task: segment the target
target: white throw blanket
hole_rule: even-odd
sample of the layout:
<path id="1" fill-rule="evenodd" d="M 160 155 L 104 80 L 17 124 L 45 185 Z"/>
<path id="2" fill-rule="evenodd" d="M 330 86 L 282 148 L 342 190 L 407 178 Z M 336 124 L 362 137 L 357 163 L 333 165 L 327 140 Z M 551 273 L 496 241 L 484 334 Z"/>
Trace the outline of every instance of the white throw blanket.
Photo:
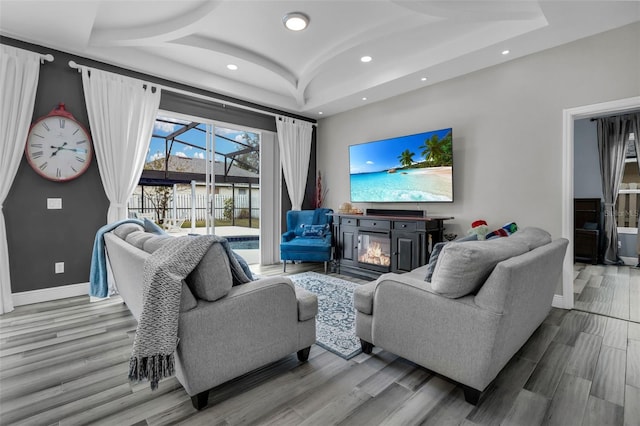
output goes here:
<path id="1" fill-rule="evenodd" d="M 228 257 L 235 285 L 245 283 L 250 281 L 233 255 L 225 238 L 213 236 L 192 236 L 178 237 L 170 240 L 150 256 L 144 265 L 143 309 L 137 327 L 129 369 L 129 379 L 137 381 L 148 378 L 152 390 L 156 390 L 159 380 L 174 374 L 174 353 L 178 343 L 178 329 L 182 282 L 198 264 L 213 243 L 222 244 Z M 217 271 L 211 271 L 213 277 Z"/>

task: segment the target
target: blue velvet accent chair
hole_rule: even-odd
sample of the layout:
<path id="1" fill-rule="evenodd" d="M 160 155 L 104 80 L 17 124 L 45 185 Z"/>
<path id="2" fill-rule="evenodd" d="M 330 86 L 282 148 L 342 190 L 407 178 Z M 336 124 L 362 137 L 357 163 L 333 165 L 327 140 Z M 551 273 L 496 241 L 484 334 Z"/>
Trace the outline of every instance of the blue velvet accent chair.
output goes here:
<path id="1" fill-rule="evenodd" d="M 280 247 L 281 258 L 284 264 L 284 270 L 286 273 L 286 265 L 287 261 L 299 261 L 324 262 L 325 274 L 327 271 L 327 262 L 331 260 L 332 252 L 332 224 L 333 216 L 329 215 L 334 211 L 331 209 L 323 208 L 319 208 L 314 210 L 288 211 L 286 216 L 287 226 L 287 231 L 282 235 Z"/>

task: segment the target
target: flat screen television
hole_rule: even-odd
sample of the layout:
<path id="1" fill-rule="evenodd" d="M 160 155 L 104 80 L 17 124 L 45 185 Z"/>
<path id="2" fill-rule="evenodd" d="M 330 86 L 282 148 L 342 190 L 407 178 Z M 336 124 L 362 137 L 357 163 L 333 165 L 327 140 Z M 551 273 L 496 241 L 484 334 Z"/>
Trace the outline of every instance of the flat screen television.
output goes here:
<path id="1" fill-rule="evenodd" d="M 350 184 L 351 202 L 453 202 L 453 175 L 452 128 L 442 129 L 370 142 L 349 146 Z"/>

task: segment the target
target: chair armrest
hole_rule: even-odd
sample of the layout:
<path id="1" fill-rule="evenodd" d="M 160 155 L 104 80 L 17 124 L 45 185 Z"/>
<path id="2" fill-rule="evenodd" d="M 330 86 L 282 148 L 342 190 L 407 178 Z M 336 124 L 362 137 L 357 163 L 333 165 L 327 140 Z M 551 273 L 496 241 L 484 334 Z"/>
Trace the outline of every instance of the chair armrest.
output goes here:
<path id="1" fill-rule="evenodd" d="M 371 315 L 373 311 L 373 299 L 375 291 L 377 287 L 377 281 L 376 281 L 361 285 L 356 288 L 354 292 L 354 306 L 356 310 L 364 314 Z"/>
<path id="2" fill-rule="evenodd" d="M 293 231 L 286 231 L 286 232 L 282 234 L 281 241 L 282 242 L 288 242 L 295 238 L 295 232 Z"/>
<path id="3" fill-rule="evenodd" d="M 299 287 L 295 287 L 296 296 L 298 303 L 298 321 L 305 321 L 313 318 L 317 315 L 318 309 L 317 295 L 305 289 Z"/>
<path id="4" fill-rule="evenodd" d="M 332 245 L 332 233 L 329 231 L 324 234 L 322 238 L 323 238 L 324 242 L 328 245 Z"/>
<path id="5" fill-rule="evenodd" d="M 283 285 L 289 286 L 294 290 L 297 303 L 298 321 L 305 321 L 316 316 L 318 311 L 317 296 L 313 293 L 301 288 L 295 286 L 289 278 L 281 276 L 273 276 L 264 278 L 244 284 L 240 286 L 233 287 L 228 296 L 232 295 L 235 297 L 249 292 L 258 291 L 264 291 L 271 287 L 277 287 Z"/>

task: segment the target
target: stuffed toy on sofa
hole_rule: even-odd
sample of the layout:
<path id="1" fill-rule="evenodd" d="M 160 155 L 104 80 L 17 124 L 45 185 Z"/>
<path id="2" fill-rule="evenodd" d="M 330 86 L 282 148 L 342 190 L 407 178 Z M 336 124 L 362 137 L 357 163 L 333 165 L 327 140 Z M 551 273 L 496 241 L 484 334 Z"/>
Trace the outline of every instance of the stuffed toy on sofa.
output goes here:
<path id="1" fill-rule="evenodd" d="M 488 226 L 486 221 L 481 219 L 474 221 L 471 225 L 471 229 L 468 230 L 467 235 L 477 235 L 477 240 L 484 240 L 488 232 Z"/>
<path id="2" fill-rule="evenodd" d="M 509 222 L 500 228 L 493 231 L 487 234 L 485 238 L 488 239 L 503 237 L 507 237 L 512 234 L 516 232 L 518 228 L 515 222 Z"/>

